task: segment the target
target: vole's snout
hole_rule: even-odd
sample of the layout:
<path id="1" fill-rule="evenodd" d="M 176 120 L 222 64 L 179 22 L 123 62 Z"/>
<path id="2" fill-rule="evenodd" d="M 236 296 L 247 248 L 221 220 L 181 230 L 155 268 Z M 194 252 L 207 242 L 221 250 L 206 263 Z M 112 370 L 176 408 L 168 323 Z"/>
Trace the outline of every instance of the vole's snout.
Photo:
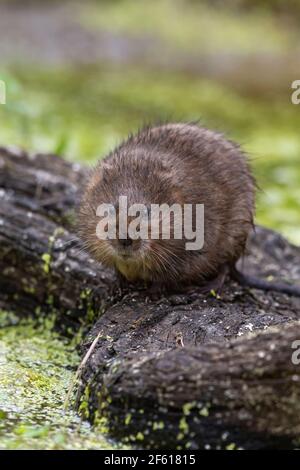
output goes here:
<path id="1" fill-rule="evenodd" d="M 117 238 L 114 242 L 113 240 L 112 244 L 117 254 L 118 255 L 122 258 L 136 258 L 140 252 L 141 245 L 141 241 L 138 239 L 133 239 L 128 236 L 126 237 L 128 238 Z"/>
<path id="2" fill-rule="evenodd" d="M 123 238 L 125 239 L 120 239 L 118 240 L 119 244 L 121 247 L 126 249 L 127 248 L 133 245 L 133 240 L 130 238 Z"/>

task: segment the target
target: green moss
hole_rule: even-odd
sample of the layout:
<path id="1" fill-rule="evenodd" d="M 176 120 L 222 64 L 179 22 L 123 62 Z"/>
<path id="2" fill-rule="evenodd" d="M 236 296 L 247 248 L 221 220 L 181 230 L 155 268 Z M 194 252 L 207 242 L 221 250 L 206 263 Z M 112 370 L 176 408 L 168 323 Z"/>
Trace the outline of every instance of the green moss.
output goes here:
<path id="1" fill-rule="evenodd" d="M 35 288 L 36 287 L 32 286 L 25 285 L 24 287 L 24 291 L 29 294 L 34 294 L 35 292 Z"/>
<path id="2" fill-rule="evenodd" d="M 42 256 L 42 261 L 44 262 L 43 267 L 44 272 L 47 274 L 49 274 L 50 270 L 51 260 L 51 255 L 48 253 L 44 253 Z"/>
<path id="3" fill-rule="evenodd" d="M 158 421 L 160 422 L 154 422 L 152 426 L 153 431 L 159 430 L 163 430 L 165 426 L 163 421 Z"/>
<path id="4" fill-rule="evenodd" d="M 41 307 L 39 306 L 38 305 L 35 309 L 35 315 L 38 316 L 40 315 L 41 311 Z"/>
<path id="5" fill-rule="evenodd" d="M 0 309 L 0 331 L 1 333 L 1 329 L 6 327 L 8 326 L 10 327 L 16 325 L 20 323 L 20 317 L 15 314 L 16 313 L 4 311 Z"/>
<path id="6" fill-rule="evenodd" d="M 87 288 L 82 291 L 81 290 L 80 297 L 81 301 L 80 308 L 84 310 L 86 312 L 85 319 L 85 324 L 88 325 L 93 323 L 99 314 L 99 312 L 94 310 L 94 303 L 93 299 L 92 290 L 88 288 Z"/>
<path id="7" fill-rule="evenodd" d="M 93 430 L 87 422 L 81 420 L 73 410 L 63 411 L 63 404 L 68 389 L 79 361 L 79 357 L 68 341 L 59 337 L 53 330 L 53 319 L 39 318 L 39 322 L 31 320 L 21 321 L 13 315 L 0 311 L 0 364 L 0 449 L 91 449 L 112 448 L 112 444 L 107 442 L 99 430 Z"/>
<path id="8" fill-rule="evenodd" d="M 82 299 L 86 299 L 89 298 L 91 293 L 91 289 L 89 288 L 84 289 L 80 294 L 80 298 Z"/>
<path id="9" fill-rule="evenodd" d="M 209 416 L 209 409 L 208 407 L 204 407 L 199 410 L 199 415 L 205 417 Z"/>
<path id="10" fill-rule="evenodd" d="M 193 408 L 197 406 L 197 404 L 194 400 L 193 402 L 188 402 L 183 405 L 183 408 L 182 406 L 184 416 L 188 416 Z"/>
<path id="11" fill-rule="evenodd" d="M 101 433 L 101 435 L 105 436 L 108 432 L 109 430 L 109 426 L 108 419 L 105 417 L 104 416 L 98 417 L 96 413 L 95 417 L 94 424 L 96 430 Z"/>
<path id="12" fill-rule="evenodd" d="M 54 303 L 54 298 L 52 294 L 49 294 L 46 300 L 46 303 L 50 306 L 52 306 Z"/>
<path id="13" fill-rule="evenodd" d="M 132 417 L 132 416 L 129 412 L 125 417 L 125 421 L 124 419 L 125 425 L 129 425 L 131 421 Z"/>
<path id="14" fill-rule="evenodd" d="M 226 450 L 235 450 L 237 448 L 236 445 L 237 444 L 231 443 L 226 446 Z"/>
<path id="15" fill-rule="evenodd" d="M 184 433 L 188 433 L 189 429 L 189 427 L 186 419 L 184 415 L 180 420 L 179 425 L 179 429 Z"/>

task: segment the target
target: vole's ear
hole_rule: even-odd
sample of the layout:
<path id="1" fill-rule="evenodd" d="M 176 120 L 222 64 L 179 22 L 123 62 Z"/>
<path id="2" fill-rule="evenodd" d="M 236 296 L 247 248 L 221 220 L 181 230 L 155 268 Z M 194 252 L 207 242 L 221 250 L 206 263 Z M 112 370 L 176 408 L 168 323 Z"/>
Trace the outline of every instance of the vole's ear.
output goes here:
<path id="1" fill-rule="evenodd" d="M 113 169 L 113 167 L 111 163 L 104 160 L 105 161 L 100 161 L 96 166 L 90 170 L 88 181 L 86 188 L 87 191 L 93 191 L 97 186 L 101 185 L 101 183 L 104 179 L 107 174 Z"/>
<path id="2" fill-rule="evenodd" d="M 116 171 L 114 165 L 110 162 L 106 161 L 102 161 L 98 168 L 98 184 L 100 185 L 101 183 L 107 186 L 110 186 L 112 181 L 116 176 L 115 177 Z"/>
<path id="3" fill-rule="evenodd" d="M 99 170 L 103 172 L 103 173 L 109 171 L 113 169 L 113 164 L 111 162 L 104 160 L 102 161 L 101 161 L 99 166 Z"/>

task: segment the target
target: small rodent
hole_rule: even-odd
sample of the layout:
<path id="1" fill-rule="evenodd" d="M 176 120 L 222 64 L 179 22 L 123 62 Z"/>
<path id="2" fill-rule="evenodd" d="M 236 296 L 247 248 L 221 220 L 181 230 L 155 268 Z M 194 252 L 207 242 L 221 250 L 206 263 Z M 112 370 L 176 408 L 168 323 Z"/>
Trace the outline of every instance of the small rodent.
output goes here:
<path id="1" fill-rule="evenodd" d="M 246 158 L 238 145 L 228 140 L 221 134 L 192 123 L 171 123 L 150 127 L 146 127 L 122 143 L 104 159 L 100 161 L 92 172 L 83 196 L 78 216 L 79 234 L 86 248 L 94 258 L 105 265 L 115 268 L 121 275 L 129 281 L 143 280 L 174 287 L 181 287 L 187 285 L 199 285 L 208 290 L 220 290 L 227 272 L 242 284 L 246 284 L 260 289 L 281 291 L 289 294 L 300 295 L 299 289 L 295 286 L 271 283 L 241 274 L 236 270 L 235 265 L 244 252 L 248 236 L 253 227 L 253 220 L 255 209 L 255 191 L 256 185 Z M 120 235 L 118 220 L 119 196 L 127 196 L 128 206 L 135 204 L 143 204 L 148 208 L 153 204 L 180 204 L 204 204 L 204 246 L 199 250 L 186 250 L 185 238 L 177 239 L 173 236 L 168 239 L 157 239 L 147 238 L 133 239 L 124 234 Z M 98 222 L 97 207 L 102 204 L 111 204 L 114 208 L 117 216 L 116 229 L 116 239 L 98 239 L 96 232 Z"/>

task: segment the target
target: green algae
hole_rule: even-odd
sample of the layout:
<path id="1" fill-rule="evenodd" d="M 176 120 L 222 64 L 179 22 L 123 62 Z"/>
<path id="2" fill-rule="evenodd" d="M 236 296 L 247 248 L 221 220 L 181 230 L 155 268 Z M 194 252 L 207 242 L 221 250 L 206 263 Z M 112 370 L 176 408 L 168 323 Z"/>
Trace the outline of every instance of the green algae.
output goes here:
<path id="1" fill-rule="evenodd" d="M 43 268 L 45 274 L 49 274 L 50 270 L 51 261 L 51 257 L 49 253 L 45 253 L 42 255 L 42 259 L 44 263 Z"/>
<path id="2" fill-rule="evenodd" d="M 114 444 L 106 439 L 102 434 L 80 418 L 73 410 L 63 411 L 63 404 L 69 387 L 80 359 L 71 342 L 63 338 L 53 331 L 53 321 L 42 319 L 37 321 L 29 320 L 20 320 L 14 315 L 0 311 L 0 449 L 108 449 L 117 448 Z"/>

